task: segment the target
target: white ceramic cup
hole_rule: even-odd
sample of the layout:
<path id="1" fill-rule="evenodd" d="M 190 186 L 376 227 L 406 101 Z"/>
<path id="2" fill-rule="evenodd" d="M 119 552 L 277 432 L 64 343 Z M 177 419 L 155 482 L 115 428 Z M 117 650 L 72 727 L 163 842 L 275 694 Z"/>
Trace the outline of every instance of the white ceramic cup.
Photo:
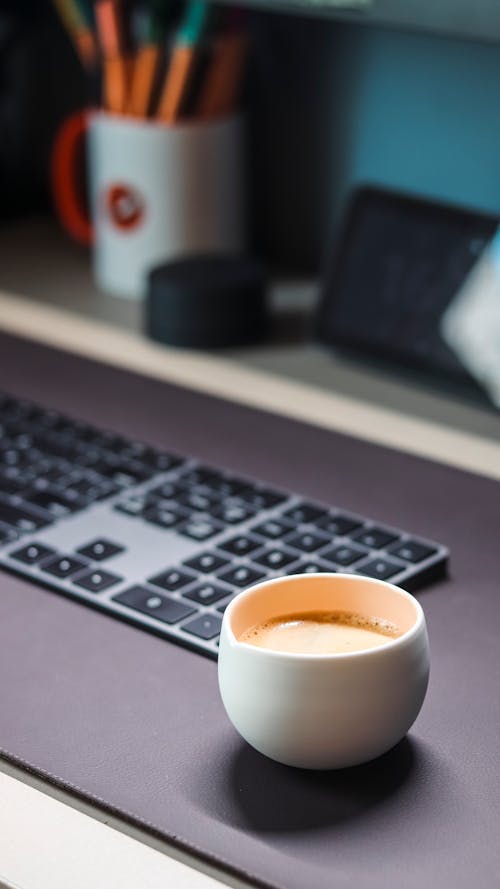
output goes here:
<path id="1" fill-rule="evenodd" d="M 98 286 L 111 294 L 138 299 L 144 295 L 148 271 L 161 262 L 195 253 L 242 252 L 245 247 L 243 144 L 242 119 L 234 117 L 208 122 L 183 123 L 175 126 L 96 112 L 88 117 L 89 173 L 92 217 L 94 232 L 94 272 Z"/>
<path id="2" fill-rule="evenodd" d="M 269 580 L 256 585 L 235 597 L 225 611 L 221 632 L 218 668 L 220 692 L 228 717 L 242 737 L 257 750 L 275 760 L 293 766 L 315 769 L 340 768 L 361 764 L 386 752 L 404 737 L 419 713 L 426 693 L 429 673 L 429 647 L 424 614 L 417 600 L 402 589 L 382 581 L 351 574 L 303 574 Z M 402 634 L 375 649 L 336 654 L 302 654 L 278 652 L 239 641 L 240 635 L 251 626 L 280 615 L 320 610 L 345 611 L 388 619 L 398 626 Z"/>

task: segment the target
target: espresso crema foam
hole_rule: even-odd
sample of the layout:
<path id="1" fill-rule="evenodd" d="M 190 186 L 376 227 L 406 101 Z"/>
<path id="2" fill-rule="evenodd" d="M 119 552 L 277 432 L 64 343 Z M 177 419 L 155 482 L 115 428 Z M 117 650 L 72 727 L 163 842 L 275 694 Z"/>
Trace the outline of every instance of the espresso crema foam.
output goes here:
<path id="1" fill-rule="evenodd" d="M 388 620 L 375 617 L 369 617 L 355 613 L 338 611 L 334 612 L 321 611 L 296 613 L 278 616 L 253 626 L 240 634 L 239 641 L 259 647 L 282 652 L 310 654 L 322 654 L 345 653 L 376 648 L 385 644 L 392 638 L 397 638 L 400 634 L 397 626 Z"/>

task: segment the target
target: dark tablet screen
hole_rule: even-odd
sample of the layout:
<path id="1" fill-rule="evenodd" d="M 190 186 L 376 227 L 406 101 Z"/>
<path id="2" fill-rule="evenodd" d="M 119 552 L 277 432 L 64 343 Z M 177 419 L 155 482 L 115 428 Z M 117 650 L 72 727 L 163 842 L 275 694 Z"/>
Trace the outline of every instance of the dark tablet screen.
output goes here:
<path id="1" fill-rule="evenodd" d="M 366 187 L 357 191 L 350 205 L 335 257 L 323 291 L 318 320 L 318 335 L 323 342 L 353 350 L 360 354 L 427 371 L 442 382 L 446 379 L 475 388 L 472 379 L 441 338 L 439 328 L 441 316 L 497 229 L 498 221 L 495 217 Z"/>

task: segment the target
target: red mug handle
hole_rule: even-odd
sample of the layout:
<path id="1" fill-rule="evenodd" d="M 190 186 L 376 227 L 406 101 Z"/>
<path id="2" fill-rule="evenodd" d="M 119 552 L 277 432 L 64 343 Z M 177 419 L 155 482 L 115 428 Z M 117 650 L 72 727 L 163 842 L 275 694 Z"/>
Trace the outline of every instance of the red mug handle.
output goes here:
<path id="1" fill-rule="evenodd" d="M 62 225 L 75 240 L 86 246 L 92 245 L 94 238 L 94 233 L 84 192 L 84 169 L 85 143 L 87 127 L 87 111 L 78 111 L 64 121 L 57 132 L 53 146 L 51 158 L 51 183 L 53 199 L 56 212 Z"/>

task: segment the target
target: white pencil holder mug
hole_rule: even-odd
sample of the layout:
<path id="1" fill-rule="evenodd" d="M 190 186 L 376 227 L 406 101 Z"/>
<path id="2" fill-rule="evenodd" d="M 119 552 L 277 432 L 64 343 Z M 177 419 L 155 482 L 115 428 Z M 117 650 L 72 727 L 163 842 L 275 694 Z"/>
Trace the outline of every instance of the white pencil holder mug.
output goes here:
<path id="1" fill-rule="evenodd" d="M 149 270 L 161 262 L 196 253 L 243 252 L 245 248 L 245 225 L 243 120 L 233 116 L 206 122 L 189 122 L 172 125 L 97 111 L 74 115 L 66 121 L 56 139 L 52 162 L 52 181 L 56 208 L 64 225 L 78 241 L 92 244 L 94 275 L 99 288 L 115 295 L 136 299 L 144 296 Z M 85 135 L 87 140 L 88 199 L 86 203 L 82 183 L 81 146 Z"/>

